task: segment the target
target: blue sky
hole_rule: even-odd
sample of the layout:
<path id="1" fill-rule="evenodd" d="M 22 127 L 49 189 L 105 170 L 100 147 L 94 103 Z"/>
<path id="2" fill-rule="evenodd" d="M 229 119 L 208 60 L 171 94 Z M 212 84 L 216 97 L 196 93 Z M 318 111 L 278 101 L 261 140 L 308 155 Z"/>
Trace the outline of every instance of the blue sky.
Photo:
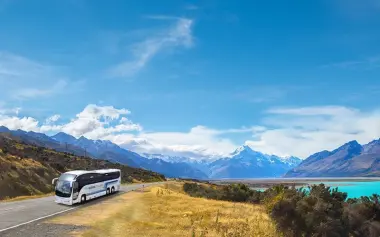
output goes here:
<path id="1" fill-rule="evenodd" d="M 63 131 L 79 136 L 83 135 L 96 139 L 108 139 L 128 148 L 142 151 L 189 155 L 205 155 L 226 153 L 245 143 L 260 151 L 282 155 L 306 156 L 321 149 L 331 149 L 351 139 L 365 143 L 380 136 L 378 99 L 380 94 L 380 3 L 375 0 L 267 1 L 149 1 L 47 1 L 0 0 L 0 123 L 9 127 L 53 133 Z M 88 115 L 81 121 L 80 112 Z M 131 127 L 116 127 L 121 124 L 127 124 Z M 95 116 L 95 110 L 105 112 Z M 110 117 L 111 108 L 117 113 Z M 293 148 L 299 143 L 303 148 Z"/>

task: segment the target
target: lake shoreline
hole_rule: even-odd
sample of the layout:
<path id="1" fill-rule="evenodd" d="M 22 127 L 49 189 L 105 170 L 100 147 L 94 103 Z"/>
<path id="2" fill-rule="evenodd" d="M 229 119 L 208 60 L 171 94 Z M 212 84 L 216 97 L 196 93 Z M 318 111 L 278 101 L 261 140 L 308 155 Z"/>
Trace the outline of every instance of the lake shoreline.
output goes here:
<path id="1" fill-rule="evenodd" d="M 229 179 L 213 180 L 209 180 L 210 183 L 216 183 L 214 184 L 224 185 L 240 183 L 245 184 L 254 189 L 264 189 L 272 187 L 276 185 L 281 185 L 281 184 L 285 186 L 299 188 L 322 183 L 327 183 L 327 186 L 336 186 L 334 185 L 328 185 L 332 183 L 335 184 L 339 184 L 339 186 L 349 186 L 356 185 L 352 183 L 363 182 L 369 182 L 380 181 L 380 177 L 340 177 L 334 178 L 336 177 L 330 178 L 320 177 L 316 178 L 271 178 L 249 179 Z"/>

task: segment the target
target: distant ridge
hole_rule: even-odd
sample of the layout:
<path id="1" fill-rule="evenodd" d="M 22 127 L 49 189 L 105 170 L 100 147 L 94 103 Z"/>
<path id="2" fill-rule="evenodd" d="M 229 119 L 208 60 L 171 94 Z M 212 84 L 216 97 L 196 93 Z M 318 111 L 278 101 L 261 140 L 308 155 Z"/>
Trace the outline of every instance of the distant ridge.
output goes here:
<path id="1" fill-rule="evenodd" d="M 369 177 L 380 176 L 380 138 L 362 146 L 355 140 L 349 142 L 332 151 L 324 151 L 316 153 L 306 159 L 298 166 L 288 172 L 284 177 L 361 177 Z"/>

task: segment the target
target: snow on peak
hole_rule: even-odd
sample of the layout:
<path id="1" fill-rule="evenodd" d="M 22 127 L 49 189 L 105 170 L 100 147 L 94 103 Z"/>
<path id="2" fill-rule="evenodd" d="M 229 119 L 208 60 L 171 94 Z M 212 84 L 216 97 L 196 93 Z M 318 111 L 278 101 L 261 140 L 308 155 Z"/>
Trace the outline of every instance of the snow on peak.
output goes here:
<path id="1" fill-rule="evenodd" d="M 238 155 L 244 152 L 246 152 L 250 153 L 254 152 L 248 145 L 245 145 L 238 147 L 235 151 L 230 154 L 231 157 L 234 156 Z"/>

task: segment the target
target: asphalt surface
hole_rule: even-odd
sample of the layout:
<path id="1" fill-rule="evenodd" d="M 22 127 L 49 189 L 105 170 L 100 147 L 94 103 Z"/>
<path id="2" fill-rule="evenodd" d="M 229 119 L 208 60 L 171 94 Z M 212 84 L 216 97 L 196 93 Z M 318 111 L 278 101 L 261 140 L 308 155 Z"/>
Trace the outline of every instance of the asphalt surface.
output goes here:
<path id="1" fill-rule="evenodd" d="M 84 208 L 89 205 L 93 205 L 104 200 L 108 200 L 115 196 L 111 195 L 111 196 L 102 197 L 81 205 L 81 204 L 70 206 L 66 206 L 55 203 L 54 196 L 11 202 L 6 202 L 0 203 L 0 236 L 16 236 L 18 229 L 22 229 L 22 233 L 27 229 L 28 235 L 26 236 L 34 236 L 31 228 L 39 225 L 42 227 L 39 221 L 54 216 L 80 208 Z M 140 189 L 146 187 L 164 183 L 162 182 L 156 183 L 135 184 L 122 186 L 121 190 L 118 194 Z M 45 235 L 49 237 L 53 235 Z"/>

